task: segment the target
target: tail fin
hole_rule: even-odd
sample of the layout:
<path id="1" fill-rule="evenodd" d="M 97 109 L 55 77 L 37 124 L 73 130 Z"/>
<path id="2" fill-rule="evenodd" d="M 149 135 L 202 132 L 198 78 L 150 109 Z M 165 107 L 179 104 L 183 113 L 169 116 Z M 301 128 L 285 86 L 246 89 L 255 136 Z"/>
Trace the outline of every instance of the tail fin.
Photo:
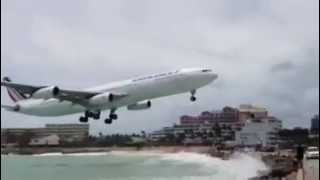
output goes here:
<path id="1" fill-rule="evenodd" d="M 26 99 L 26 96 L 15 89 L 10 87 L 7 87 L 7 91 L 9 96 L 12 101 L 16 102 Z M 11 82 L 11 79 L 8 77 L 4 77 L 3 80 L 5 82 Z"/>

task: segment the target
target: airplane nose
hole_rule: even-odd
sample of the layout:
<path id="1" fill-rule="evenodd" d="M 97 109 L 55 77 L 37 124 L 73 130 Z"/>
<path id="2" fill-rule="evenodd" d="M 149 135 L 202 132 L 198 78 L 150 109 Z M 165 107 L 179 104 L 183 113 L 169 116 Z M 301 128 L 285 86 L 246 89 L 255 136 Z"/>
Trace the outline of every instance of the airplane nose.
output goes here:
<path id="1" fill-rule="evenodd" d="M 218 74 L 216 74 L 214 73 L 213 77 L 214 75 L 214 79 L 217 79 L 218 78 Z"/>
<path id="2" fill-rule="evenodd" d="M 218 78 L 218 74 L 214 73 L 210 73 L 210 77 L 214 80 Z"/>
<path id="3" fill-rule="evenodd" d="M 205 78 L 203 78 L 207 80 L 205 81 L 209 83 L 217 79 L 218 78 L 218 74 L 212 72 L 208 72 L 210 73 L 205 74 Z"/>

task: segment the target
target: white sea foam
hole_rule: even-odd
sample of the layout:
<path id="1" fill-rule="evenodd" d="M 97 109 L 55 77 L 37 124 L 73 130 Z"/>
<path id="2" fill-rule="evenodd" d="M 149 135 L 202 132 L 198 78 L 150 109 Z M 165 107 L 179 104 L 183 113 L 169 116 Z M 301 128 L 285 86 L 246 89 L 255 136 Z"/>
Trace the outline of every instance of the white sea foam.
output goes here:
<path id="1" fill-rule="evenodd" d="M 41 157 L 52 156 L 62 156 L 63 154 L 59 152 L 60 153 L 49 153 L 35 154 L 31 156 Z"/>
<path id="2" fill-rule="evenodd" d="M 236 153 L 228 160 L 224 160 L 203 154 L 192 153 L 188 152 L 172 153 L 162 153 L 158 151 L 142 151 L 138 152 L 134 151 L 114 151 L 110 152 L 82 153 L 65 154 L 61 153 L 48 153 L 35 155 L 33 156 L 46 157 L 48 158 L 36 158 L 36 165 L 28 168 L 39 167 L 38 163 L 44 167 L 61 168 L 60 164 L 66 164 L 69 166 L 64 166 L 64 170 L 72 172 L 72 171 L 83 172 L 82 168 L 86 167 L 86 173 L 76 178 L 88 175 L 94 180 L 105 180 L 109 179 L 116 180 L 246 180 L 257 175 L 259 171 L 266 170 L 268 169 L 261 160 L 247 154 Z M 89 156 L 93 158 L 86 158 L 86 161 L 78 157 L 89 157 Z M 66 156 L 70 158 L 54 158 L 55 157 L 62 157 Z M 23 159 L 27 157 L 22 156 L 18 157 Z M 47 160 L 52 157 L 53 157 L 52 161 Z M 45 177 L 46 173 L 41 175 Z"/>
<path id="3" fill-rule="evenodd" d="M 199 177 L 195 178 L 193 177 L 183 178 L 183 180 L 195 179 L 200 180 L 214 179 L 225 180 L 233 179 L 234 180 L 246 180 L 252 177 L 257 176 L 259 171 L 268 170 L 267 166 L 260 160 L 248 155 L 244 154 L 237 153 L 232 156 L 229 160 L 224 160 L 217 158 L 211 157 L 207 155 L 202 154 L 183 152 L 178 153 L 168 153 L 160 155 L 160 161 L 169 161 L 180 164 L 197 164 L 202 167 L 201 170 L 210 174 L 210 172 L 216 172 L 206 177 Z M 154 159 L 152 159 L 146 162 L 148 164 L 153 164 L 158 162 Z"/>
<path id="4" fill-rule="evenodd" d="M 111 155 L 120 156 L 146 156 L 144 157 L 149 156 L 159 156 L 163 154 L 161 151 L 111 151 L 110 153 Z"/>
<path id="5" fill-rule="evenodd" d="M 173 165 L 173 167 L 177 167 L 186 165 L 190 165 L 195 167 L 194 171 L 201 175 L 197 176 L 193 176 L 175 177 L 153 177 L 148 179 L 153 180 L 210 180 L 214 179 L 221 180 L 246 180 L 252 177 L 257 176 L 259 171 L 267 170 L 266 165 L 260 160 L 250 155 L 238 153 L 234 154 L 229 160 L 224 160 L 203 154 L 193 153 L 188 152 L 170 153 L 162 153 L 158 151 L 143 151 L 139 152 L 125 151 L 113 151 L 111 152 L 83 153 L 64 154 L 62 153 L 49 153 L 34 155 L 35 156 L 104 156 L 110 155 L 110 156 L 122 158 L 131 157 L 145 157 L 143 162 L 137 162 L 136 166 L 140 166 L 146 168 L 156 167 L 160 167 L 164 164 Z M 134 177 L 126 178 L 125 180 L 136 180 L 141 178 L 132 176 Z M 120 178 L 119 180 L 124 180 Z"/>
<path id="6" fill-rule="evenodd" d="M 145 166 L 155 166 L 160 163 L 164 161 L 177 164 L 177 165 L 190 164 L 195 164 L 200 166 L 201 172 L 205 172 L 206 176 L 198 176 L 178 178 L 180 180 L 210 180 L 214 179 L 221 180 L 246 180 L 252 177 L 257 176 L 260 171 L 268 170 L 267 166 L 259 159 L 251 155 L 246 154 L 236 153 L 228 160 L 223 160 L 219 158 L 212 157 L 208 155 L 188 152 L 170 153 L 150 152 L 136 152 L 116 151 L 111 153 L 112 155 L 121 156 L 147 156 L 149 157 L 144 163 Z M 152 178 L 152 180 L 178 180 L 174 177 L 163 178 Z M 132 180 L 136 179 L 132 177 Z"/>
<path id="7" fill-rule="evenodd" d="M 65 156 L 105 156 L 111 153 L 107 152 L 90 152 L 88 153 L 74 153 L 62 154 Z"/>
<path id="8" fill-rule="evenodd" d="M 64 153 L 58 152 L 60 153 L 50 153 L 36 154 L 32 155 L 38 157 L 54 156 L 104 156 L 110 154 L 107 152 L 97 152 L 81 153 Z"/>

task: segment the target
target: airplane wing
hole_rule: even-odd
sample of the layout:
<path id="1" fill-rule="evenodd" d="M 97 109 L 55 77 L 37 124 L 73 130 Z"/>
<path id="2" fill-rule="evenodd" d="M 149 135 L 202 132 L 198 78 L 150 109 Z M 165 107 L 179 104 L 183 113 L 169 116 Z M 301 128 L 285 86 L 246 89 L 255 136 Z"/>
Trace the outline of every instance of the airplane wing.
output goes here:
<path id="1" fill-rule="evenodd" d="M 30 95 L 37 91 L 38 90 L 42 88 L 44 88 L 47 86 L 32 86 L 28 85 L 20 84 L 9 82 L 4 81 L 4 83 L 2 80 L 1 85 L 2 86 L 3 86 L 7 87 L 12 88 L 23 94 L 27 94 Z"/>
<path id="2" fill-rule="evenodd" d="M 106 92 L 93 92 L 89 91 L 71 90 L 59 89 L 59 93 L 54 98 L 58 99 L 62 101 L 69 101 L 75 104 L 79 104 L 83 106 L 88 106 L 88 100 L 93 97 L 97 95 L 105 93 Z M 28 97 L 32 97 L 32 94 L 43 88 L 49 87 L 47 86 L 35 86 L 20 84 L 4 81 L 5 82 L 1 82 L 1 86 L 12 88 L 21 93 L 25 95 L 28 95 Z M 123 97 L 127 96 L 127 94 L 120 93 L 114 92 L 108 92 L 113 95 L 112 96 L 112 100 L 116 100 Z"/>
<path id="3" fill-rule="evenodd" d="M 75 104 L 78 104 L 88 108 L 89 105 L 89 99 L 95 96 L 106 93 L 107 92 L 95 92 L 81 91 L 69 90 L 65 90 L 61 89 L 59 94 L 54 98 L 56 98 L 62 101 L 69 101 Z M 128 94 L 115 92 L 108 92 L 109 94 L 109 100 L 111 101 L 115 101 L 124 97 L 128 96 Z"/>
<path id="4" fill-rule="evenodd" d="M 78 91 L 72 90 L 65 90 L 61 89 L 59 93 L 55 98 L 56 98 L 62 101 L 69 101 L 75 104 L 79 104 L 86 107 L 87 105 L 88 107 L 88 100 L 93 97 L 101 93 L 95 92 Z"/>
<path id="5" fill-rule="evenodd" d="M 1 86 L 12 88 L 20 92 L 21 93 L 26 94 L 31 96 L 32 94 L 41 89 L 44 88 L 49 87 L 47 86 L 35 86 L 20 84 L 9 82 L 1 82 Z M 91 92 L 81 91 L 67 90 L 59 89 L 60 94 L 61 98 L 65 98 L 73 96 L 76 99 L 80 98 L 81 99 L 88 99 L 94 96 L 100 94 L 97 92 Z"/>

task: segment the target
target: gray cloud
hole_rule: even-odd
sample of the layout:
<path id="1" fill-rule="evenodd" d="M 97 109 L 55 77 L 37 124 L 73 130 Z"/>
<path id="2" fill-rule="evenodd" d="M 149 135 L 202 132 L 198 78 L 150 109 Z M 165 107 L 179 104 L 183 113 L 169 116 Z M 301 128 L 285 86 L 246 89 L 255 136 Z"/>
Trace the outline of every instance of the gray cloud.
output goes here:
<path id="1" fill-rule="evenodd" d="M 153 110 L 143 112 L 128 112 L 124 110 L 119 111 L 120 119 L 115 124 L 109 127 L 100 122 L 92 122 L 93 131 L 116 132 L 131 132 L 143 129 L 150 130 L 176 122 L 181 114 L 192 114 L 207 110 L 221 108 L 225 105 L 237 106 L 242 103 L 252 103 L 268 107 L 273 114 L 283 119 L 286 126 L 294 126 L 298 125 L 309 126 L 309 120 L 319 107 L 319 54 L 319 6 L 318 1 L 287 0 L 283 1 L 256 1 L 252 0 L 238 1 L 233 0 L 197 1 L 114 1 L 27 1 L 12 0 L 2 2 L 1 13 L 1 48 L 1 76 L 7 75 L 19 82 L 35 84 L 53 84 L 68 88 L 82 88 L 150 73 L 165 71 L 183 67 L 204 66 L 213 68 L 219 75 L 219 80 L 208 87 L 199 90 L 199 102 L 191 105 L 188 94 L 155 100 Z M 38 126 L 50 122 L 77 122 L 78 115 L 48 119 L 24 116 L 1 111 L 2 125 L 9 127 L 16 126 Z M 10 104 L 5 91 L 1 88 L 2 103 Z"/>
<path id="2" fill-rule="evenodd" d="M 294 68 L 294 64 L 290 61 L 284 61 L 286 62 L 282 62 L 278 64 L 273 65 L 271 68 L 271 72 L 279 72 L 292 70 Z"/>

